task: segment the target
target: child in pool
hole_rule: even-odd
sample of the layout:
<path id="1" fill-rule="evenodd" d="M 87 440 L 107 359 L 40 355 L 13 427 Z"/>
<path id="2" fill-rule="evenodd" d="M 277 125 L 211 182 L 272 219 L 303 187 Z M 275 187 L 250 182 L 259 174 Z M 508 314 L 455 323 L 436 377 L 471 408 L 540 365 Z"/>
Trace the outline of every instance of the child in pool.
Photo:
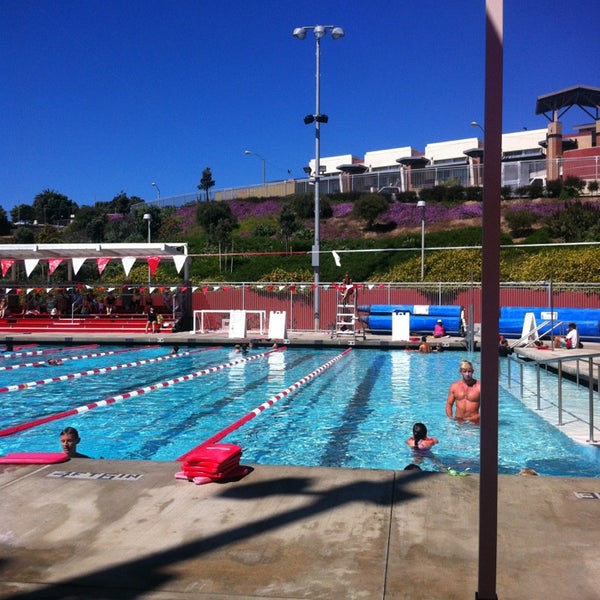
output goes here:
<path id="1" fill-rule="evenodd" d="M 406 440 L 406 444 L 415 451 L 423 451 L 430 450 L 434 445 L 438 443 L 438 439 L 434 437 L 428 437 L 426 424 L 421 423 L 415 423 L 413 426 L 413 436 Z"/>

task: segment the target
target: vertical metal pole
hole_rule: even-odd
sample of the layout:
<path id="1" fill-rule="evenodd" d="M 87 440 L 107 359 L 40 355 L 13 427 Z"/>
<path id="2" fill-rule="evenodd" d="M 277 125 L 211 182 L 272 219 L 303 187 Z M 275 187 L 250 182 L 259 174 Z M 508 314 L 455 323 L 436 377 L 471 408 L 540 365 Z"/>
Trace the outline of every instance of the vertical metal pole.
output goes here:
<path id="1" fill-rule="evenodd" d="M 425 208 L 423 205 L 421 208 L 421 281 L 424 281 L 424 275 L 425 241 Z"/>
<path id="2" fill-rule="evenodd" d="M 557 397 L 558 409 L 558 425 L 561 426 L 563 425 L 563 411 L 562 394 L 563 372 L 563 365 L 562 360 L 558 360 L 558 388 L 557 393 L 558 399 Z"/>
<path id="3" fill-rule="evenodd" d="M 589 438 L 588 442 L 594 443 L 594 408 L 593 404 L 594 388 L 593 367 L 594 368 L 593 358 L 590 357 L 589 359 L 588 371 L 589 393 L 589 412 L 588 416 L 589 424 Z M 600 374 L 600 366 L 599 368 L 599 376 Z"/>
<path id="4" fill-rule="evenodd" d="M 320 216 L 320 38 L 316 36 L 316 97 L 315 120 L 315 177 L 314 216 L 315 220 L 314 227 L 314 241 L 312 257 L 314 272 L 314 331 L 320 331 Z"/>
<path id="5" fill-rule="evenodd" d="M 476 593 L 476 600 L 496 600 L 498 505 L 498 356 L 500 273 L 500 208 L 502 141 L 503 58 L 503 0 L 486 0 L 485 119 L 485 164 L 483 194 L 482 293 L 481 393 L 485 401 L 481 403 L 480 450 L 479 533 L 478 589 Z"/>

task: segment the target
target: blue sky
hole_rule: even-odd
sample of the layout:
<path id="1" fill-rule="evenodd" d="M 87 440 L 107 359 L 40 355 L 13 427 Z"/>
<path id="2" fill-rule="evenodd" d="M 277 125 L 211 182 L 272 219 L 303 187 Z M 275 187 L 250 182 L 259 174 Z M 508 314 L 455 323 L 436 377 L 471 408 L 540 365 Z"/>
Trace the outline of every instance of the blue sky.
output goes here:
<path id="1" fill-rule="evenodd" d="M 81 205 L 110 200 L 122 191 L 146 199 L 156 198 L 155 181 L 163 197 L 194 192 L 205 167 L 211 167 L 217 189 L 261 183 L 261 159 L 243 154 L 247 148 L 265 158 L 267 181 L 303 176 L 302 169 L 314 155 L 314 126 L 304 126 L 303 116 L 315 112 L 315 41 L 310 31 L 303 42 L 291 36 L 294 27 L 320 24 L 342 26 L 347 36 L 334 41 L 329 34 L 321 43 L 321 111 L 331 118 L 321 129 L 321 155 L 329 156 L 408 146 L 424 150 L 426 143 L 476 136 L 471 120 L 484 121 L 485 0 L 423 0 L 414 3 L 397 0 L 273 0 L 187 1 L 145 0 L 2 0 L 0 7 L 0 135 L 0 205 L 8 212 L 15 204 L 31 204 L 36 195 L 49 187 Z M 597 0 L 506 0 L 504 8 L 504 132 L 547 127 L 546 118 L 535 115 L 536 97 L 577 85 L 600 87 L 600 37 L 598 33 Z M 562 118 L 565 131 L 591 119 L 575 107 Z"/>

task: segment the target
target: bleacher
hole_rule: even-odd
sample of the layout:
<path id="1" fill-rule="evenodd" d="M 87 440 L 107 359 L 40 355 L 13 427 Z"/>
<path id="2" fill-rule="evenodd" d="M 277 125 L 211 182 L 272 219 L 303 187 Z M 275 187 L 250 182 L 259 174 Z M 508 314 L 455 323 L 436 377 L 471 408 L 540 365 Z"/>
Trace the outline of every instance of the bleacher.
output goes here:
<path id="1" fill-rule="evenodd" d="M 102 314 L 78 315 L 63 317 L 52 316 L 48 314 L 30 315 L 21 313 L 17 313 L 0 319 L 0 331 L 15 333 L 64 333 L 85 331 L 91 333 L 145 333 L 147 318 L 146 314 L 119 313 L 111 315 Z M 173 325 L 173 317 L 165 313 L 163 322 L 160 329 L 160 333 L 171 333 Z"/>

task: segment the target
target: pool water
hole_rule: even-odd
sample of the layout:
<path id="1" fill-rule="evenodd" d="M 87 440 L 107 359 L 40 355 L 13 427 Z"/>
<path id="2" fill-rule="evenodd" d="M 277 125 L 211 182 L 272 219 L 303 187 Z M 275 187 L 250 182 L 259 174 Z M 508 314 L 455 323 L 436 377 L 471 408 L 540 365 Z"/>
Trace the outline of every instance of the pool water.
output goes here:
<path id="1" fill-rule="evenodd" d="M 58 434 L 65 426 L 75 426 L 83 439 L 78 450 L 93 457 L 172 461 L 310 374 L 314 376 L 221 440 L 238 444 L 244 449 L 242 462 L 250 464 L 321 466 L 356 468 L 399 469 L 418 459 L 425 470 L 448 468 L 479 470 L 479 427 L 449 420 L 444 413 L 448 385 L 458 378 L 458 363 L 465 357 L 474 363 L 477 378 L 480 355 L 454 352 L 427 354 L 397 350 L 352 350 L 317 375 L 318 368 L 342 354 L 340 349 L 292 349 L 241 362 L 242 355 L 232 355 L 229 348 L 182 349 L 179 357 L 164 359 L 170 348 L 125 348 L 116 346 L 92 351 L 77 360 L 66 360 L 78 351 L 62 351 L 63 365 L 0 370 L 0 388 L 70 375 L 68 379 L 1 393 L 0 430 L 74 408 L 133 392 L 129 398 L 64 419 L 52 421 L 0 439 L 0 455 L 12 451 L 59 451 Z M 516 473 L 530 466 L 543 475 L 600 477 L 600 453 L 576 443 L 528 409 L 506 389 L 499 388 L 499 473 Z M 430 456 L 415 457 L 405 443 L 416 420 L 426 423 L 430 434 L 440 440 Z M 16 357 L 0 359 L 0 368 L 45 359 Z M 246 358 L 265 353 L 267 349 L 253 350 Z M 98 373 L 71 377 L 97 368 Z M 119 352 L 102 356 L 88 356 L 109 351 Z M 165 383 L 152 390 L 150 385 Z"/>

